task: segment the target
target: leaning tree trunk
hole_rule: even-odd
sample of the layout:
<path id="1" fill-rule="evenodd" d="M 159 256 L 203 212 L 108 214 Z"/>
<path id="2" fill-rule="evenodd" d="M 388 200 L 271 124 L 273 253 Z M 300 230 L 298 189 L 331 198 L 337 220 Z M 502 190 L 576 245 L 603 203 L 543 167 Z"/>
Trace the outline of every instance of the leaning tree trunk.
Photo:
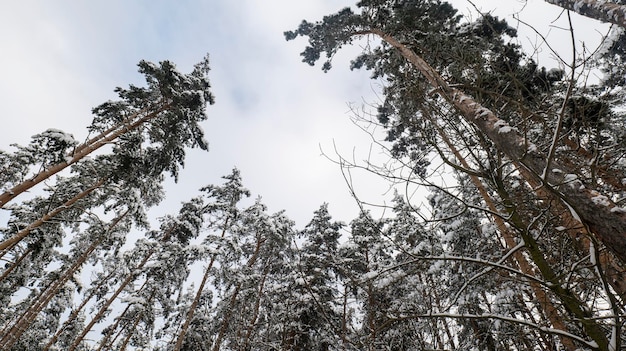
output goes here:
<path id="1" fill-rule="evenodd" d="M 554 328 L 567 332 L 569 331 L 558 311 L 538 282 L 530 280 L 529 284 L 542 311 Z M 505 243 L 508 249 L 514 249 L 517 245 L 514 235 L 506 225 L 502 216 L 496 215 L 490 215 Z M 496 214 L 500 212 L 483 184 L 475 174 L 468 174 L 472 183 L 477 189 L 480 195 L 485 202 L 490 212 Z M 450 140 L 443 130 L 437 124 L 433 122 L 438 133 L 446 145 L 451 151 L 464 169 L 470 169 L 470 165 Z M 518 251 L 512 255 L 521 272 L 530 276 L 534 276 L 534 270 L 522 252 Z M 560 340 L 566 350 L 573 351 L 577 349 L 572 340 L 559 334 Z"/>
<path id="2" fill-rule="evenodd" d="M 127 313 L 128 313 L 132 305 L 128 303 L 125 308 L 115 319 L 115 323 L 107 327 L 108 330 L 100 342 L 97 351 L 109 349 L 113 349 L 112 345 L 115 343 L 119 334 L 123 332 L 124 326 L 118 330 L 118 328 L 124 321 L 128 321 Z M 137 291 L 142 291 L 147 285 L 149 281 L 147 278 L 142 285 Z M 117 334 L 110 343 L 109 340 L 113 335 L 117 330 Z M 151 298 L 148 303 L 153 299 Z"/>
<path id="3" fill-rule="evenodd" d="M 604 22 L 608 22 L 626 28 L 626 6 L 604 1 L 596 0 L 545 0 L 546 2 L 577 13 L 584 16 Z"/>
<path id="4" fill-rule="evenodd" d="M 191 305 L 187 312 L 185 319 L 178 334 L 173 350 L 178 351 L 182 348 L 185 338 L 187 331 L 195 313 L 195 311 L 198 305 L 206 284 L 210 275 L 210 272 L 214 263 L 216 259 L 217 254 L 215 252 L 211 257 L 208 267 L 205 270 L 202 280 Z M 226 234 L 228 226 L 231 221 L 231 217 L 227 217 L 224 226 L 220 235 L 220 239 L 224 238 Z"/>
<path id="5" fill-rule="evenodd" d="M 93 327 L 104 315 L 111 305 L 128 285 L 136 279 L 138 275 L 142 272 L 145 265 L 156 251 L 155 249 L 150 249 L 146 254 L 142 260 L 135 269 L 134 268 L 131 272 L 112 295 L 105 302 L 88 324 L 88 325 L 84 327 L 81 333 L 74 341 L 68 351 L 74 351 L 80 344 Z M 167 240 L 171 232 L 171 230 L 164 236 L 163 241 Z"/>
<path id="6" fill-rule="evenodd" d="M 6 191 L 0 195 L 0 208 L 4 207 L 7 203 L 22 193 L 27 191 L 38 184 L 82 159 L 96 150 L 116 139 L 120 136 L 139 127 L 144 123 L 152 119 L 157 116 L 162 112 L 170 108 L 171 104 L 164 104 L 151 112 L 147 113 L 148 109 L 142 110 L 130 116 L 120 123 L 95 137 L 80 145 L 68 156 L 68 160 L 61 162 L 50 167 Z M 145 116 L 141 115 L 146 112 Z"/>
<path id="7" fill-rule="evenodd" d="M 71 278 L 78 269 L 82 265 L 95 249 L 100 242 L 96 242 L 89 247 L 77 260 L 73 265 L 68 268 L 61 277 L 54 281 L 45 289 L 41 292 L 33 302 L 8 330 L 4 336 L 0 341 L 0 349 L 10 349 L 13 345 L 28 328 L 38 315 L 48 304 L 56 294 L 61 287 Z"/>
<path id="8" fill-rule="evenodd" d="M 515 129 L 488 109 L 482 106 L 471 97 L 460 90 L 452 87 L 426 62 L 412 50 L 390 35 L 378 29 L 371 29 L 352 33 L 356 35 L 374 34 L 399 51 L 415 68 L 419 70 L 433 88 L 445 99 L 459 110 L 466 121 L 473 125 L 494 143 L 495 147 L 513 161 L 518 162 L 528 170 L 534 181 L 539 181 L 543 187 L 561 199 L 565 205 L 580 222 L 589 228 L 592 233 L 623 262 L 626 262 L 626 212 L 607 197 L 583 186 L 580 182 L 576 181 L 572 171 L 554 161 L 550 160 L 538 150 L 536 146 L 529 142 Z"/>
<path id="9" fill-rule="evenodd" d="M 219 351 L 221 347 L 221 344 L 228 328 L 230 321 L 230 317 L 232 316 L 233 310 L 237 301 L 237 298 L 242 286 L 242 282 L 238 282 L 233 292 L 232 293 L 231 298 L 224 314 L 224 318 L 211 350 L 214 351 Z M 257 240 L 255 250 L 252 255 L 248 260 L 245 267 L 248 268 L 252 268 L 256 261 L 258 257 L 262 247 L 266 239 L 262 237 L 258 237 Z"/>
<path id="10" fill-rule="evenodd" d="M 78 317 L 80 313 L 102 287 L 109 282 L 110 278 L 112 278 L 116 271 L 112 271 L 108 276 L 103 279 L 97 286 L 93 288 L 89 295 L 83 298 L 83 299 L 78 307 L 74 308 L 63 324 L 56 332 L 48 341 L 44 347 L 42 351 L 49 351 L 51 347 L 55 344 L 58 339 L 63 333 L 72 323 Z"/>
<path id="11" fill-rule="evenodd" d="M 75 203 L 84 198 L 104 184 L 105 179 L 100 179 L 97 183 L 78 194 L 60 206 L 59 206 L 17 233 L 10 238 L 0 243 L 0 250 L 5 250 L 15 245 L 27 236 L 35 229 L 67 209 L 72 207 Z"/>
<path id="12" fill-rule="evenodd" d="M 517 209 L 521 206 L 508 192 L 501 181 L 495 178 L 496 182 L 496 190 L 503 204 L 507 211 L 509 223 L 517 229 L 524 243 L 525 249 L 546 283 L 547 288 L 559 299 L 565 309 L 582 327 L 587 336 L 593 340 L 600 350 L 609 350 L 609 342 L 604 331 L 597 320 L 589 317 L 587 311 L 588 309 L 577 295 L 576 292 L 562 282 L 562 277 L 553 269 L 536 239 L 530 231 L 528 225 Z M 562 335 L 573 335 L 569 333 L 558 333 Z"/>
<path id="13" fill-rule="evenodd" d="M 73 277 L 76 272 L 87 260 L 102 241 L 102 239 L 96 239 L 74 262 L 59 278 L 55 280 L 45 289 L 40 293 L 26 310 L 14 324 L 0 342 L 0 349 L 9 349 L 29 327 L 38 315 L 48 304 L 65 284 Z M 112 221 L 107 231 L 108 232 L 121 222 L 128 212 L 128 210 Z"/>

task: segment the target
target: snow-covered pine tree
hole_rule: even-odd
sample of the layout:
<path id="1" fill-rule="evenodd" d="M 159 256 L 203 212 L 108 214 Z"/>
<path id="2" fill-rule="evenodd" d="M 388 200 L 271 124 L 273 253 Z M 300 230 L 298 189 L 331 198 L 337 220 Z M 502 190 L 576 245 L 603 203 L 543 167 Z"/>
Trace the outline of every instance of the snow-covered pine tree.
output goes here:
<path id="1" fill-rule="evenodd" d="M 536 282 L 533 287 L 503 300 L 531 301 L 541 295 L 549 299 L 536 313 L 532 305 L 520 305 L 521 328 L 528 326 L 543 335 L 545 344 L 553 343 L 551 335 L 559 335 L 560 343 L 575 342 L 566 348 L 596 346 L 604 350 L 615 346 L 619 329 L 619 284 L 604 273 L 590 275 L 590 269 L 619 276 L 626 258 L 626 250 L 620 247 L 626 233 L 626 223 L 621 203 L 623 189 L 624 168 L 620 158 L 624 150 L 614 132 L 602 129 L 618 129 L 620 124 L 610 117 L 613 107 L 600 99 L 578 98 L 583 87 L 562 79 L 565 74 L 572 78 L 577 67 L 569 62 L 562 63 L 567 71 L 542 69 L 509 40 L 516 32 L 502 21 L 485 14 L 472 21 L 460 18 L 449 4 L 437 1 L 359 1 L 357 12 L 347 8 L 316 23 L 305 22 L 295 31 L 285 33 L 288 40 L 300 35 L 308 37 L 309 43 L 302 55 L 306 63 L 313 64 L 325 53 L 327 60 L 322 69 L 330 69 L 330 60 L 340 48 L 360 36 L 374 35 L 382 39 L 381 44 L 366 51 L 353 62 L 353 67 L 371 69 L 374 78 L 384 79 L 384 100 L 379 109 L 379 123 L 387 128 L 393 156 L 421 177 L 420 183 L 430 183 L 422 178 L 428 173 L 428 152 L 435 152 L 444 167 L 470 176 L 477 192 L 452 194 L 466 209 L 478 209 L 484 222 L 489 222 L 495 216 L 501 218 L 498 230 L 491 232 L 490 245 L 469 247 L 466 254 L 490 256 L 485 262 L 507 256 L 497 250 L 522 250 L 526 256 L 517 260 L 503 276 L 510 282 L 509 274 L 521 274 Z M 497 286 L 487 284 L 484 296 L 475 301 L 482 310 L 462 316 L 469 324 L 480 325 L 493 307 L 490 299 Z M 487 333 L 484 347 L 499 347 L 498 334 L 489 335 L 491 328 L 482 326 Z M 480 227 L 462 226 L 471 238 L 480 232 Z M 597 111 L 607 114 L 576 119 L 582 114 Z M 537 314 L 544 316 L 540 323 L 525 324 Z M 555 328 L 547 334 L 541 323 Z M 560 278 L 564 276 L 574 279 L 565 284 Z M 608 309 L 590 307 L 604 304 Z M 515 240 L 524 246 L 515 249 Z"/>
<path id="2" fill-rule="evenodd" d="M 372 55 L 365 55 L 367 67 L 377 69 L 378 76 L 390 74 L 407 82 L 412 88 L 403 91 L 411 93 L 407 100 L 439 103 L 455 110 L 459 119 L 478 130 L 483 138 L 493 145 L 494 149 L 529 171 L 524 175 L 541 182 L 554 198 L 565 203 L 602 243 L 623 261 L 626 261 L 626 214 L 612 199 L 612 194 L 597 186 L 580 187 L 572 183 L 572 178 L 585 169 L 584 164 L 579 164 L 580 168 L 573 168 L 562 162 L 556 156 L 557 149 L 555 142 L 542 149 L 546 139 L 536 140 L 529 139 L 532 135 L 519 129 L 511 122 L 498 117 L 500 111 L 486 101 L 477 100 L 461 87 L 456 86 L 458 76 L 449 76 L 450 69 L 456 63 L 463 64 L 464 53 L 457 50 L 467 48 L 462 44 L 467 40 L 465 27 L 458 24 L 459 18 L 449 4 L 436 1 L 391 1 L 358 1 L 359 13 L 354 12 L 348 8 L 314 23 L 304 21 L 297 30 L 285 33 L 287 40 L 306 35 L 310 41 L 302 54 L 306 63 L 313 64 L 325 53 L 327 60 L 322 69 L 331 69 L 330 60 L 341 47 L 350 43 L 357 37 L 372 35 L 382 39 L 381 45 L 371 50 Z M 478 57 L 492 57 L 488 54 L 490 46 L 477 47 L 484 50 Z M 487 37 L 492 33 L 494 25 L 484 27 Z M 548 135 L 561 132 L 560 126 L 555 130 L 548 128 Z M 561 121 L 561 117 L 550 119 L 546 121 Z M 598 196 L 602 196 L 603 202 L 598 201 Z M 362 67 L 365 63 L 356 61 Z"/>

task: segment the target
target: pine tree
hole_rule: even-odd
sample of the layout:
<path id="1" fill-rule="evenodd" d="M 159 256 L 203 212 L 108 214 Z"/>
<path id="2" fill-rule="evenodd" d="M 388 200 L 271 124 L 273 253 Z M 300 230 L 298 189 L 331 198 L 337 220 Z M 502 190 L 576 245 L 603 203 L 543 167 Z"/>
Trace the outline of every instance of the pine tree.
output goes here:
<path id="1" fill-rule="evenodd" d="M 68 308 L 75 294 L 83 288 L 76 277 L 87 261 L 98 264 L 109 254 L 116 255 L 132 227 L 148 228 L 146 210 L 163 199 L 162 184 L 166 171 L 176 178 L 179 168 L 184 164 L 185 148 L 191 147 L 207 148 L 202 131 L 197 123 L 207 118 L 204 109 L 213 100 L 206 77 L 209 61 L 205 59 L 188 75 L 178 73 L 173 65 L 166 61 L 157 66 L 142 60 L 139 70 L 147 76 L 148 88 L 132 87 L 128 89 L 117 88 L 121 101 L 105 103 L 94 110 L 96 116 L 89 130 L 100 134 L 80 145 L 67 133 L 52 129 L 35 136 L 29 146 L 20 148 L 13 154 L 2 153 L 3 169 L 3 205 L 25 190 L 67 168 L 70 172 L 65 176 L 57 175 L 56 181 L 48 183 L 44 193 L 20 204 L 7 207 L 11 212 L 9 229 L 2 231 L 1 255 L 10 262 L 0 276 L 4 298 L 8 300 L 25 294 L 20 290 L 25 286 L 33 287 L 30 295 L 2 311 L 2 331 L 0 343 L 2 349 L 20 348 L 22 335 L 32 345 L 44 342 L 46 336 L 40 331 L 47 330 L 50 335 L 55 334 L 60 323 L 59 319 Z M 83 157 L 115 139 L 115 144 L 109 151 L 90 158 Z M 69 349 L 78 348 L 84 335 L 78 336 Z M 60 248 L 70 232 L 75 236 L 66 247 Z M 109 225 L 95 214 L 111 219 Z M 71 320 L 63 327 L 78 326 Z M 92 324 L 103 315 L 98 313 Z M 140 115 L 150 109 L 157 110 Z M 81 317 L 79 311 L 73 317 Z M 165 102 L 166 108 L 158 107 Z"/>
<path id="2" fill-rule="evenodd" d="M 463 174 L 459 190 L 446 189 L 444 193 L 460 206 L 455 212 L 449 205 L 436 230 L 475 211 L 474 218 L 442 234 L 443 247 L 457 258 L 431 258 L 452 261 L 456 270 L 448 273 L 440 284 L 456 288 L 460 295 L 454 296 L 433 292 L 437 299 L 451 304 L 446 312 L 429 314 L 457 320 L 461 332 L 470 335 L 486 349 L 512 348 L 506 330 L 492 328 L 493 321 L 510 323 L 522 333 L 537 332 L 544 348 L 559 342 L 569 350 L 583 345 L 606 350 L 618 343 L 619 327 L 620 284 L 602 272 L 620 275 L 626 255 L 619 246 L 626 228 L 619 202 L 623 189 L 621 182 L 624 172 L 619 160 L 622 149 L 614 127 L 620 124 L 610 117 L 612 106 L 601 99 L 582 98 L 574 81 L 562 82 L 565 72 L 540 68 L 507 39 L 516 36 L 515 30 L 487 14 L 472 22 L 463 21 L 449 4 L 436 1 L 359 1 L 359 12 L 345 9 L 316 23 L 303 22 L 297 30 L 285 33 L 288 40 L 300 35 L 308 37 L 309 43 L 302 55 L 305 62 L 313 65 L 325 53 L 327 60 L 322 69 L 330 69 L 330 60 L 340 48 L 360 36 L 374 35 L 382 39 L 381 44 L 364 52 L 353 61 L 352 68 L 369 68 L 375 78 L 384 80 L 384 99 L 378 110 L 378 122 L 388 130 L 387 141 L 392 143 L 391 154 L 398 163 L 414 172 L 406 181 L 434 184 L 428 177 L 430 159 L 435 159 L 450 170 Z M 513 280 L 520 274 L 534 282 L 521 288 Z M 484 280 L 483 271 L 498 275 L 498 286 Z M 536 343 L 522 337 L 518 347 L 534 348 Z M 498 227 L 485 232 L 482 224 L 494 219 Z M 498 296 L 497 289 L 506 286 L 515 294 Z M 485 268 L 500 260 L 507 257 L 507 266 Z M 593 308 L 601 299 L 610 309 Z M 534 307 L 531 301 L 541 297 L 542 302 Z M 416 313 L 414 318 L 426 318 L 430 315 Z M 597 318 L 608 314 L 612 320 Z M 560 279 L 565 276 L 570 279 L 568 284 Z"/>
<path id="3" fill-rule="evenodd" d="M 583 187 L 572 184 L 572 178 L 578 171 L 554 159 L 556 148 L 553 144 L 547 152 L 543 151 L 516 128 L 497 116 L 487 104 L 483 104 L 449 82 L 437 71 L 437 66 L 449 62 L 456 62 L 453 57 L 442 57 L 430 65 L 427 61 L 432 52 L 424 49 L 432 46 L 428 44 L 429 40 L 441 38 L 439 45 L 446 43 L 451 46 L 458 42 L 455 37 L 446 33 L 459 31 L 455 11 L 447 4 L 438 2 L 362 1 L 357 4 L 362 10 L 358 14 L 347 8 L 316 23 L 303 22 L 297 30 L 285 33 L 287 40 L 306 35 L 310 43 L 302 54 L 306 63 L 313 64 L 319 60 L 322 53 L 326 53 L 328 60 L 323 66 L 324 71 L 330 69 L 330 60 L 335 52 L 358 36 L 375 35 L 382 40 L 381 46 L 373 51 L 379 62 L 397 64 L 399 59 L 404 60 L 404 72 L 416 70 L 423 79 L 411 83 L 422 92 L 420 96 L 437 103 L 437 96 L 441 97 L 440 103 L 444 102 L 455 109 L 464 122 L 474 127 L 499 151 L 528 170 L 529 181 L 540 181 L 553 197 L 563 201 L 581 221 L 586 226 L 621 260 L 626 261 L 626 248 L 623 244 L 626 233 L 626 221 L 625 212 L 611 200 L 611 193 L 603 194 L 601 188 Z M 430 86 L 437 95 L 426 94 Z M 384 73 L 397 74 L 399 69 L 390 70 Z M 597 195 L 608 201 L 599 203 Z M 370 67 L 375 67 L 374 60 L 370 57 Z M 437 27 L 431 28 L 431 23 Z"/>
<path id="4" fill-rule="evenodd" d="M 120 100 L 107 102 L 93 109 L 95 117 L 88 131 L 99 134 L 79 146 L 71 135 L 57 130 L 50 130 L 35 136 L 30 148 L 20 148 L 16 157 L 2 157 L 10 162 L 2 166 L 10 169 L 10 180 L 30 178 L 19 183 L 12 184 L 0 197 L 0 206 L 4 207 L 11 200 L 20 194 L 84 158 L 96 150 L 114 140 L 121 139 L 115 150 L 126 154 L 128 158 L 125 165 L 131 171 L 132 160 L 141 157 L 142 153 L 132 154 L 145 139 L 155 145 L 144 150 L 151 162 L 143 165 L 151 168 L 154 175 L 166 170 L 176 177 L 179 165 L 183 163 L 185 146 L 208 148 L 202 130 L 196 123 L 206 119 L 205 105 L 214 101 L 206 75 L 209 71 L 208 56 L 201 63 L 197 64 L 191 74 L 186 75 L 179 73 L 171 62 L 165 61 L 158 65 L 145 61 L 139 63 L 139 71 L 145 75 L 149 87 L 143 88 L 131 85 L 128 89 L 116 88 Z M 28 151 L 28 157 L 42 170 L 35 170 L 33 175 L 26 176 L 24 169 L 15 169 L 15 161 L 23 151 Z M 148 121 L 152 128 L 144 128 Z"/>
<path id="5" fill-rule="evenodd" d="M 340 230 L 343 225 L 339 222 L 332 221 L 327 204 L 323 204 L 315 211 L 311 220 L 298 235 L 303 241 L 292 264 L 292 272 L 287 278 L 285 296 L 285 313 L 281 348 L 289 350 L 331 350 L 342 340 L 338 338 L 341 318 L 337 311 L 338 302 L 337 281 L 337 269 L 334 262 L 338 252 L 338 241 L 340 237 Z"/>

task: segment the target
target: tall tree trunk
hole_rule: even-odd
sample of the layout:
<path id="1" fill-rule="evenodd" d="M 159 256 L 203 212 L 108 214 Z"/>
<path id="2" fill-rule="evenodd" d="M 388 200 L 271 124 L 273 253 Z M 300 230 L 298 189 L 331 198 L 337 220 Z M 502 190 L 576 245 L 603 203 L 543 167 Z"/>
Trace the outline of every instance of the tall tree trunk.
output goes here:
<path id="1" fill-rule="evenodd" d="M 149 110 L 149 107 L 134 114 L 119 124 L 102 133 L 96 137 L 91 139 L 85 143 L 78 146 L 69 157 L 71 157 L 69 160 L 53 165 L 29 179 L 0 194 L 0 208 L 4 207 L 10 201 L 22 193 L 30 189 L 36 185 L 80 160 L 94 151 L 107 144 L 124 134 L 138 127 L 161 113 L 169 108 L 172 104 L 164 104 L 153 111 L 134 121 L 133 120 Z"/>
<path id="2" fill-rule="evenodd" d="M 101 319 L 110 306 L 117 298 L 121 293 L 130 283 L 134 281 L 145 265 L 154 253 L 155 251 L 151 249 L 146 255 L 137 267 L 131 271 L 131 272 L 127 277 L 120 285 L 116 291 L 110 296 L 96 314 L 91 320 L 86 327 L 84 327 L 81 333 L 75 340 L 69 349 L 69 351 L 74 351 L 78 347 L 85 337 L 91 330 L 96 323 Z"/>
<path id="3" fill-rule="evenodd" d="M 116 335 L 110 343 L 109 340 L 118 328 L 123 321 L 128 321 L 129 319 L 127 316 L 128 311 L 130 310 L 131 304 L 127 304 L 124 310 L 115 318 L 115 322 L 112 326 L 108 326 L 108 332 L 104 336 L 100 342 L 97 351 L 111 349 L 115 343 L 117 339 L 123 331 L 125 327 L 120 328 Z M 137 291 L 137 292 L 141 291 L 148 285 L 149 279 L 146 279 L 142 285 Z M 154 296 L 154 292 L 152 292 L 149 299 L 147 299 L 146 305 L 150 305 L 152 301 Z M 131 327 L 129 333 L 133 334 L 134 327 Z M 144 313 L 139 313 L 139 318 Z"/>
<path id="4" fill-rule="evenodd" d="M 530 186 L 537 191 L 538 195 L 550 199 L 555 200 L 554 205 L 550 207 L 551 213 L 561 219 L 565 231 L 573 241 L 581 245 L 580 249 L 588 253 L 592 242 L 588 236 L 592 235 L 585 226 L 581 225 L 572 215 L 570 211 L 562 206 L 558 199 L 554 199 L 553 194 L 540 187 L 538 182 L 533 182 L 531 178 Z M 606 251 L 601 251 L 598 261 L 603 271 L 606 272 L 606 277 L 608 282 L 622 300 L 626 297 L 626 271 L 612 254 Z M 518 166 L 520 173 L 526 171 Z"/>
<path id="5" fill-rule="evenodd" d="M 33 247 L 29 247 L 4 271 L 0 277 L 0 282 L 1 282 L 10 275 L 10 274 L 15 268 L 19 266 L 24 259 L 33 251 Z M 7 251 L 11 249 L 11 247 L 10 247 L 5 250 Z M 3 257 L 1 256 L 0 256 L 1 259 Z"/>
<path id="6" fill-rule="evenodd" d="M 103 285 L 107 284 L 109 280 L 116 272 L 112 271 L 109 275 L 102 280 L 98 286 L 94 288 L 88 296 L 84 297 L 79 306 L 74 309 L 63 324 L 57 331 L 50 339 L 44 347 L 42 351 L 48 351 L 56 342 L 61 335 L 78 316 L 79 314 L 93 297 L 95 296 L 97 292 Z"/>
<path id="7" fill-rule="evenodd" d="M 10 348 L 15 340 L 16 342 L 23 332 L 27 330 L 29 325 L 34 321 L 37 316 L 48 304 L 65 284 L 73 277 L 76 272 L 86 261 L 100 244 L 103 239 L 98 239 L 90 245 L 59 278 L 55 280 L 45 289 L 41 291 L 28 308 L 13 325 L 7 334 L 0 342 L 0 348 Z M 107 232 L 111 230 L 120 223 L 123 218 L 127 215 L 128 210 L 114 219 L 108 227 Z M 10 338 L 14 341 L 4 346 L 5 338 Z"/>
<path id="8" fill-rule="evenodd" d="M 17 319 L 13 325 L 3 337 L 0 341 L 0 349 L 10 349 L 14 343 L 18 341 L 21 336 L 28 328 L 30 324 L 34 321 L 37 316 L 48 304 L 56 294 L 61 287 L 65 284 L 82 265 L 95 249 L 99 243 L 99 240 L 90 246 L 75 262 L 75 263 L 66 270 L 62 276 L 55 280 L 45 289 L 39 294 L 25 312 Z"/>
<path id="9" fill-rule="evenodd" d="M 75 203 L 84 198 L 105 183 L 105 179 L 100 179 L 97 183 L 78 194 L 60 206 L 56 208 L 14 235 L 10 238 L 0 243 L 0 250 L 4 250 L 15 245 L 31 233 L 31 231 L 35 229 L 67 209 L 72 207 Z"/>
<path id="10" fill-rule="evenodd" d="M 626 6 L 605 1 L 595 0 L 545 0 L 546 2 L 577 13 L 584 16 L 604 22 L 608 22 L 626 28 Z"/>
<path id="11" fill-rule="evenodd" d="M 176 342 L 173 351 L 180 351 L 183 345 L 184 339 L 194 315 L 196 309 L 203 292 L 205 286 L 210 274 L 210 271 L 215 261 L 217 254 L 213 254 L 210 261 L 208 266 L 205 270 L 200 286 L 197 291 L 193 301 L 188 311 L 183 324 L 178 334 Z M 230 217 L 225 220 L 224 228 L 221 233 L 220 238 L 224 238 L 229 224 L 231 220 Z"/>
<path id="12" fill-rule="evenodd" d="M 539 305 L 554 328 L 566 331 L 569 331 L 558 311 L 546 294 L 538 282 L 530 280 L 529 283 Z M 518 245 L 515 240 L 515 236 L 507 226 L 501 216 L 491 215 L 491 219 L 495 222 L 496 226 L 506 245 L 509 250 L 514 248 Z M 476 175 L 468 173 L 471 181 L 485 202 L 490 212 L 495 213 L 500 212 L 482 182 Z M 433 121 L 438 133 L 446 145 L 452 152 L 460 163 L 463 168 L 469 170 L 470 166 L 442 129 Z M 516 263 L 522 273 L 534 276 L 535 271 L 522 253 L 518 251 L 513 254 Z M 577 349 L 572 340 L 561 335 L 559 335 L 561 341 L 566 350 L 573 351 Z"/>
<path id="13" fill-rule="evenodd" d="M 443 319 L 442 321 L 444 328 L 444 332 L 447 338 L 449 350 L 456 350 L 455 339 L 448 322 L 447 319 Z M 432 297 L 434 297 L 435 304 L 437 308 L 438 312 L 442 310 L 441 298 L 437 292 L 437 289 L 433 289 L 432 293 Z M 447 349 L 446 347 L 442 347 L 442 349 Z"/>
<path id="14" fill-rule="evenodd" d="M 233 292 L 225 313 L 223 321 L 215 341 L 212 348 L 212 351 L 219 351 L 221 346 L 222 341 L 228 327 L 232 313 L 236 303 L 238 294 L 242 287 L 242 283 L 240 281 L 236 286 Z M 262 246 L 266 239 L 258 236 L 254 253 L 252 255 L 248 260 L 246 264 L 246 268 L 252 268 L 256 261 L 260 252 Z"/>
<path id="15" fill-rule="evenodd" d="M 565 309 L 580 323 L 587 336 L 593 340 L 598 346 L 600 350 L 608 350 L 609 342 L 604 332 L 596 320 L 587 316 L 585 305 L 574 292 L 562 284 L 559 277 L 547 260 L 537 241 L 529 231 L 527 224 L 517 210 L 519 206 L 511 197 L 497 177 L 493 177 L 496 182 L 497 191 L 508 213 L 509 223 L 517 229 L 524 243 L 525 248 L 549 288 L 562 304 Z"/>
<path id="16" fill-rule="evenodd" d="M 119 326 L 126 317 L 126 313 L 130 310 L 131 305 L 129 303 L 122 312 L 122 313 L 115 318 L 115 322 L 112 326 L 107 326 L 107 332 L 99 343 L 97 351 L 100 351 L 106 348 L 112 348 L 112 346 L 115 342 L 121 331 L 118 331 L 118 336 L 114 337 L 112 341 L 109 344 L 109 340 L 113 335 Z"/>
<path id="17" fill-rule="evenodd" d="M 530 145 L 520 133 L 498 117 L 490 110 L 482 106 L 471 97 L 458 89 L 451 87 L 434 69 L 412 50 L 390 35 L 378 29 L 371 29 L 365 31 L 355 32 L 354 35 L 375 34 L 396 49 L 417 69 L 422 73 L 431 86 L 437 90 L 440 95 L 459 110 L 466 121 L 473 125 L 492 141 L 497 149 L 514 161 L 518 162 L 526 168 L 534 180 L 541 182 L 542 186 L 560 198 L 576 217 L 596 235 L 622 262 L 626 262 L 626 212 L 618 208 L 607 196 L 605 202 L 596 201 L 599 194 L 572 181 L 567 168 L 554 161 L 548 162 L 547 156 L 540 153 L 534 145 Z M 550 169 L 545 168 L 550 164 Z"/>
<path id="18" fill-rule="evenodd" d="M 124 351 L 128 345 L 129 342 L 133 335 L 133 331 L 134 331 L 141 320 L 141 315 L 138 315 L 135 319 L 132 326 L 128 329 L 128 333 L 122 344 L 119 349 L 119 351 Z"/>
<path id="19" fill-rule="evenodd" d="M 267 275 L 268 275 L 270 267 L 270 263 L 267 259 L 265 263 L 265 268 L 259 284 L 257 295 L 252 315 L 250 319 L 248 328 L 247 328 L 243 343 L 243 350 L 251 350 L 250 340 L 255 326 L 257 322 L 260 307 L 263 294 L 263 291 Z"/>

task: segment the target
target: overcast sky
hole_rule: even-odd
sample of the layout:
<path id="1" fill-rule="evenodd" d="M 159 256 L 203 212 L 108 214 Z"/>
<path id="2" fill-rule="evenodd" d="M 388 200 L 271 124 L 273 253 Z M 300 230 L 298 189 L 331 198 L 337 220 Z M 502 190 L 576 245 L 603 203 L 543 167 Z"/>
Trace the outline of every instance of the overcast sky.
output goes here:
<path id="1" fill-rule="evenodd" d="M 282 32 L 295 28 L 303 19 L 314 20 L 357 2 L 346 0 L 156 0 L 58 1 L 5 1 L 0 12 L 0 149 L 11 150 L 10 143 L 27 144 L 31 136 L 48 128 L 57 128 L 72 134 L 79 140 L 84 139 L 91 119 L 90 108 L 115 97 L 113 87 L 144 83 L 135 66 L 142 58 L 151 61 L 171 60 L 185 73 L 206 54 L 210 53 L 212 90 L 216 98 L 216 104 L 208 108 L 209 120 L 202 124 L 211 147 L 209 152 L 190 152 L 178 184 L 168 184 L 167 200 L 156 213 L 176 212 L 179 203 L 197 195 L 197 189 L 208 184 L 217 184 L 234 166 L 241 170 L 245 185 L 256 195 L 260 195 L 273 213 L 282 209 L 302 227 L 322 202 L 329 202 L 331 213 L 340 220 L 350 220 L 358 213 L 339 168 L 320 154 L 320 147 L 332 155 L 335 143 L 342 154 L 365 159 L 370 149 L 370 138 L 350 122 L 350 107 L 376 102 L 377 82 L 369 81 L 367 72 L 350 72 L 347 64 L 358 48 L 342 51 L 329 74 L 302 63 L 299 55 L 305 41 L 285 42 Z M 522 18 L 547 25 L 558 17 L 559 9 L 538 0 L 530 1 L 522 13 Z M 518 0 L 476 1 L 483 10 L 497 10 L 504 16 L 524 7 Z M 386 190 L 385 184 L 372 178 L 361 178 L 356 191 L 373 201 Z M 464 13 L 471 5 L 464 0 L 455 2 Z M 556 33 L 550 33 L 553 42 L 563 42 Z M 588 29 L 588 34 L 597 38 L 600 34 Z M 537 39 L 530 35 L 526 45 Z"/>

